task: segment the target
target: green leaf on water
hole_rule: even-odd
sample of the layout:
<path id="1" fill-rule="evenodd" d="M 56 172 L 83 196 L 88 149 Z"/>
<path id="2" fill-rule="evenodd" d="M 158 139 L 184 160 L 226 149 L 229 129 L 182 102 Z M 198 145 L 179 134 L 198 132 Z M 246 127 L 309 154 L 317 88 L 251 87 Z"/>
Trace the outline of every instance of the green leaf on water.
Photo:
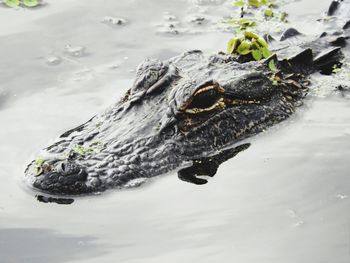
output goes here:
<path id="1" fill-rule="evenodd" d="M 262 47 L 261 49 L 262 55 L 264 58 L 268 58 L 271 54 L 271 53 L 267 47 Z"/>
<path id="2" fill-rule="evenodd" d="M 41 167 L 45 161 L 44 159 L 37 159 L 35 160 L 35 164 L 37 167 Z"/>
<path id="3" fill-rule="evenodd" d="M 245 3 L 244 4 L 244 0 L 236 0 L 233 4 L 234 6 L 239 7 L 243 7 Z"/>
<path id="4" fill-rule="evenodd" d="M 287 22 L 288 13 L 284 12 L 283 11 L 280 15 L 280 21 L 285 22 Z"/>
<path id="5" fill-rule="evenodd" d="M 250 32 L 246 31 L 245 33 L 244 31 L 244 37 L 247 39 L 254 39 L 252 38 L 257 39 L 260 37 L 258 35 L 252 32 Z"/>
<path id="6" fill-rule="evenodd" d="M 270 7 L 276 6 L 275 5 L 274 1 L 270 0 L 260 0 L 261 4 L 262 5 L 264 5 Z"/>
<path id="7" fill-rule="evenodd" d="M 252 53 L 252 58 L 257 61 L 262 59 L 263 58 L 267 58 L 271 56 L 271 51 L 270 53 L 269 48 L 265 40 L 255 33 L 253 32 L 245 31 L 241 37 L 234 37 L 229 40 L 227 44 L 227 54 L 246 55 Z"/>
<path id="8" fill-rule="evenodd" d="M 332 73 L 336 74 L 337 73 L 341 71 L 341 67 L 340 69 L 337 64 L 334 64 L 332 67 Z"/>
<path id="9" fill-rule="evenodd" d="M 34 168 L 35 176 L 39 176 L 43 171 L 43 165 L 45 162 L 45 160 L 43 159 L 38 158 L 40 159 L 36 159 L 34 165 L 35 163 Z"/>
<path id="10" fill-rule="evenodd" d="M 27 6 L 28 7 L 35 7 L 39 5 L 40 4 L 38 0 L 22 0 L 23 5 Z"/>
<path id="11" fill-rule="evenodd" d="M 264 12 L 265 17 L 273 17 L 274 15 L 273 11 L 271 10 L 273 9 L 267 8 Z"/>
<path id="12" fill-rule="evenodd" d="M 238 26 L 240 30 L 244 30 L 249 27 L 254 27 L 256 26 L 256 22 L 250 19 L 244 18 L 240 18 L 242 19 L 232 19 L 224 21 L 223 22 L 223 23 L 228 24 L 232 24 Z"/>
<path id="13" fill-rule="evenodd" d="M 276 72 L 277 70 L 277 66 L 276 68 L 275 61 L 272 59 L 271 59 L 268 64 L 269 69 L 273 72 Z"/>
<path id="14" fill-rule="evenodd" d="M 237 53 L 241 55 L 246 55 L 250 53 L 251 51 L 251 43 L 247 41 L 243 41 L 237 48 Z"/>
<path id="15" fill-rule="evenodd" d="M 18 0 L 4 0 L 3 3 L 8 6 L 11 7 L 18 7 L 20 3 L 20 1 Z"/>
<path id="16" fill-rule="evenodd" d="M 268 45 L 264 39 L 260 37 L 257 39 L 257 41 L 259 44 L 259 45 L 268 49 Z"/>
<path id="17" fill-rule="evenodd" d="M 91 147 L 85 147 L 81 145 L 78 145 L 77 143 L 73 149 L 73 151 L 81 156 L 83 156 L 94 153 L 96 151 Z"/>
<path id="18" fill-rule="evenodd" d="M 258 0 L 248 0 L 249 5 L 254 7 L 258 7 L 257 8 L 261 6 L 261 2 Z"/>
<path id="19" fill-rule="evenodd" d="M 249 27 L 254 27 L 256 26 L 256 22 L 252 20 L 245 18 L 241 18 L 241 20 L 240 18 L 238 22 L 239 28 L 239 29 L 243 31 L 244 30 L 245 30 Z"/>
<path id="20" fill-rule="evenodd" d="M 232 54 L 240 43 L 239 39 L 236 36 L 235 38 L 231 38 L 228 42 L 227 47 L 227 52 L 228 54 Z"/>
<path id="21" fill-rule="evenodd" d="M 262 59 L 262 53 L 260 49 L 256 49 L 252 50 L 252 55 L 255 60 L 258 61 Z"/>

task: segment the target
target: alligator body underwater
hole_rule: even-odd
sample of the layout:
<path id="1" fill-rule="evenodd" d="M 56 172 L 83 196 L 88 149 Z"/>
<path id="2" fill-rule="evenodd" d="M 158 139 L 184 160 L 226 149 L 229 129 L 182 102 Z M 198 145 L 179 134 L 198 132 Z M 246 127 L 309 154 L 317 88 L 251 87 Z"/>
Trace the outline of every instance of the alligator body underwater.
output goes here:
<path id="1" fill-rule="evenodd" d="M 219 164 L 232 157 L 250 145 L 242 144 L 242 140 L 266 130 L 267 128 L 288 118 L 301 103 L 308 90 L 308 81 L 306 76 L 316 71 L 328 72 L 333 65 L 340 62 L 341 49 L 347 42 L 346 30 L 350 26 L 343 18 L 343 31 L 325 34 L 306 44 L 288 45 L 287 41 L 276 42 L 276 54 L 263 61 L 239 62 L 236 57 L 227 54 L 207 55 L 198 50 L 190 51 L 166 61 L 148 59 L 138 67 L 134 84 L 120 101 L 102 113 L 94 117 L 87 122 L 62 134 L 55 143 L 42 151 L 40 158 L 28 165 L 25 176 L 33 187 L 45 192 L 53 194 L 72 195 L 104 191 L 109 188 L 120 188 L 138 185 L 146 179 L 183 167 L 178 173 L 181 179 L 201 185 L 207 181 L 194 175 L 214 175 Z M 349 2 L 334 1 L 329 12 L 336 14 L 350 6 Z M 279 70 L 273 74 L 267 65 L 272 59 Z M 283 40 L 295 34 L 295 30 L 286 30 Z"/>

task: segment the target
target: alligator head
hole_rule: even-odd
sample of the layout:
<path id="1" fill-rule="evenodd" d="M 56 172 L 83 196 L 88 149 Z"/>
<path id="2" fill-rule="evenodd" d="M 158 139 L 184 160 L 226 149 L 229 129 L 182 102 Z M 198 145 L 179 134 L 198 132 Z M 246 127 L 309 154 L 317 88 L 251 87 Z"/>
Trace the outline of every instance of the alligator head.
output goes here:
<path id="1" fill-rule="evenodd" d="M 57 194 L 78 194 L 102 191 L 108 188 L 123 187 L 157 175 L 163 174 L 184 165 L 191 160 L 213 155 L 224 149 L 285 119 L 292 114 L 306 92 L 301 75 L 283 73 L 273 74 L 264 62 L 256 62 L 238 63 L 233 57 L 222 54 L 206 56 L 200 51 L 191 51 L 182 55 L 163 62 L 156 60 L 147 60 L 139 66 L 134 84 L 120 101 L 101 114 L 94 117 L 87 122 L 61 135 L 55 143 L 42 151 L 38 160 L 31 162 L 26 171 L 26 177 L 33 186 L 45 192 Z"/>

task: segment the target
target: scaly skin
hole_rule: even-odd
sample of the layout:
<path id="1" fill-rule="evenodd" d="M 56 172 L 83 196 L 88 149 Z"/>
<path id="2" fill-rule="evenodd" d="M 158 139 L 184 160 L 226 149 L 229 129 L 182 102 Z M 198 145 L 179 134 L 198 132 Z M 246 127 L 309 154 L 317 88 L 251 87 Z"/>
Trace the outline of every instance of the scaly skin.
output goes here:
<path id="1" fill-rule="evenodd" d="M 120 188 L 136 184 L 147 178 L 153 177 L 181 167 L 188 161 L 214 155 L 267 128 L 288 118 L 301 103 L 308 90 L 305 75 L 334 64 L 339 53 L 339 47 L 323 54 L 322 50 L 330 47 L 329 38 L 325 37 L 297 47 L 283 48 L 278 51 L 279 61 L 275 58 L 279 71 L 275 76 L 266 65 L 268 61 L 239 63 L 236 57 L 222 54 L 208 56 L 199 51 L 191 51 L 166 61 L 148 59 L 138 67 L 134 84 L 122 100 L 84 124 L 61 135 L 54 144 L 43 150 L 41 163 L 32 162 L 26 170 L 26 177 L 32 186 L 42 191 L 54 194 L 71 195 L 104 191 L 109 188 Z M 300 54 L 293 57 L 289 54 Z"/>

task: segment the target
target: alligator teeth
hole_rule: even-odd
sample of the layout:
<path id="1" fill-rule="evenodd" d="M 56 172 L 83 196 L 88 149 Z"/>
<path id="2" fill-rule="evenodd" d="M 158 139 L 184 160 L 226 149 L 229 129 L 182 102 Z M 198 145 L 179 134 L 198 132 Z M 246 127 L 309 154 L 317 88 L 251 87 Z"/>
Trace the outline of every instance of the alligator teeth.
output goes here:
<path id="1" fill-rule="evenodd" d="M 220 98 L 216 103 L 211 106 L 207 108 L 196 108 L 186 109 L 185 112 L 187 113 L 194 114 L 203 112 L 207 112 L 219 107 L 222 108 L 225 106 L 224 99 L 222 98 Z"/>

